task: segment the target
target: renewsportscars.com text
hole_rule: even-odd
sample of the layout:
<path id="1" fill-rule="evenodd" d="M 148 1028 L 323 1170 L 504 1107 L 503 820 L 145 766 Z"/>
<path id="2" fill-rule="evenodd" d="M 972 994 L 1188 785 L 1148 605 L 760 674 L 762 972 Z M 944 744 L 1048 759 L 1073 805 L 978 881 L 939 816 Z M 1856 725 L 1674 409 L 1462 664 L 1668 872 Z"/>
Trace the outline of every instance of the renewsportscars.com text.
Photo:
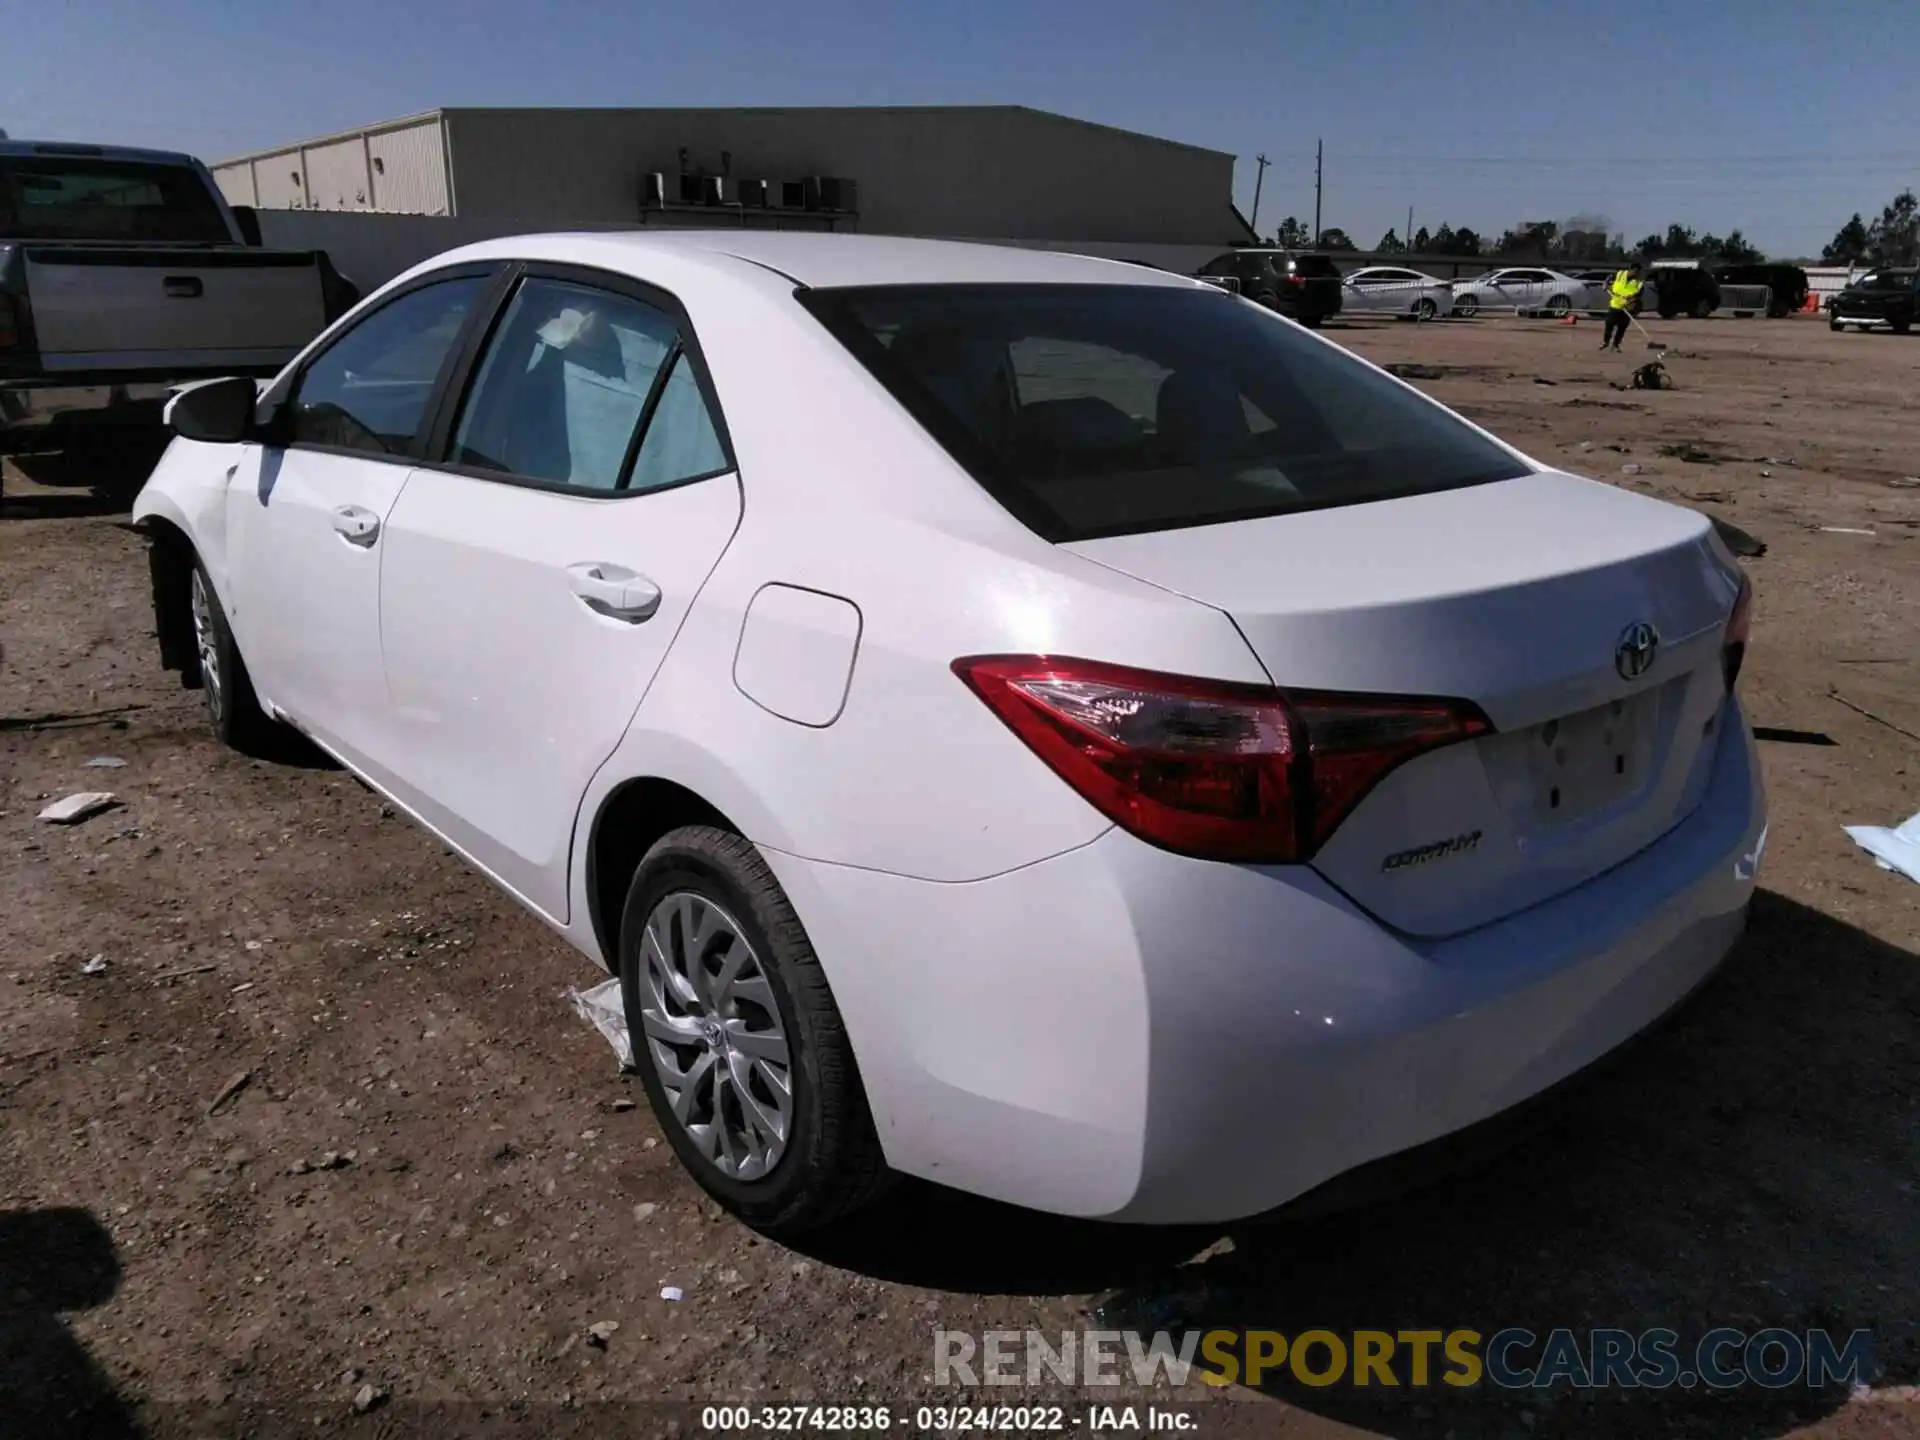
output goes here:
<path id="1" fill-rule="evenodd" d="M 1865 1381 L 1872 1367 L 1871 1333 L 1860 1329 L 1838 1337 L 1825 1330 L 1715 1328 L 1688 1340 L 1672 1329 L 1552 1329 L 1542 1333 L 1513 1326 L 1487 1334 L 1474 1329 L 1308 1330 L 1290 1334 L 1272 1330 L 1157 1331 L 1149 1338 L 1136 1331 L 1042 1331 L 934 1332 L 933 1381 L 939 1385 L 1258 1385 L 1286 1381 L 1309 1386 L 1553 1388 L 1712 1388 L 1850 1385 Z"/>

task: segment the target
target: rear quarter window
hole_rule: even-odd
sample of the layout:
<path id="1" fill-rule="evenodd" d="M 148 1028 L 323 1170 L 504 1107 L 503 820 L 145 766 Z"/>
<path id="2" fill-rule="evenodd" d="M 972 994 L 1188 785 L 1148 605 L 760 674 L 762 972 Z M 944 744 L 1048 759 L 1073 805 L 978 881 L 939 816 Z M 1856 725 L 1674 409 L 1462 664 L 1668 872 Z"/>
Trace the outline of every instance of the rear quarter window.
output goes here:
<path id="1" fill-rule="evenodd" d="M 801 291 L 799 298 L 960 464 L 1016 517 L 1050 540 L 1070 541 L 1359 503 L 1509 478 L 1528 472 L 1525 463 L 1457 418 L 1348 355 L 1242 300 L 1211 289 L 1147 286 L 934 286 Z"/>

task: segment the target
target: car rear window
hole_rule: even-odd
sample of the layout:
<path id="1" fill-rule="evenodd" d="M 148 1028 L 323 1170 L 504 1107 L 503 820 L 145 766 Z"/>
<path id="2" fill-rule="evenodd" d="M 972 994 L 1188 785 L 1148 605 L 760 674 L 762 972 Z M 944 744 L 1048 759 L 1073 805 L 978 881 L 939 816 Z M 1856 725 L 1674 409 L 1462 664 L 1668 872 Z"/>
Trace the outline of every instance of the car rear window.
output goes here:
<path id="1" fill-rule="evenodd" d="M 62 156 L 0 157 L 0 239 L 51 241 L 145 241 L 182 244 L 218 244 L 232 241 L 223 216 L 199 173 L 183 165 Z"/>
<path id="2" fill-rule="evenodd" d="M 1329 277 L 1338 278 L 1340 273 L 1336 264 L 1331 258 L 1320 255 L 1304 255 L 1292 257 L 1293 273 L 1311 277 Z"/>
<path id="3" fill-rule="evenodd" d="M 1031 529 L 1056 542 L 1177 528 L 1379 500 L 1506 479 L 1528 472 L 1523 462 L 1449 413 L 1354 358 L 1245 301 L 1212 289 L 1135 286 L 932 286 L 800 291 L 799 298 L 983 487 Z"/>

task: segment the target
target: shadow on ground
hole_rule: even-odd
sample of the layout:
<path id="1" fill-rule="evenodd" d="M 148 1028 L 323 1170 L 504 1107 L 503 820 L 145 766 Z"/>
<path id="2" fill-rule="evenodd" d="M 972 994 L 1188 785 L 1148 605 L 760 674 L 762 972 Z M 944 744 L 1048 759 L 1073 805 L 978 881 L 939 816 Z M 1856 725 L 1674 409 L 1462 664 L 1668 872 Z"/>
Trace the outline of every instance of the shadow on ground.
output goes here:
<path id="1" fill-rule="evenodd" d="M 890 1279 L 977 1293 L 1071 1293 L 1121 1288 L 1089 1324 L 1095 1328 L 1325 1330 L 1473 1329 L 1486 1338 L 1508 1327 L 1678 1331 L 1683 1363 L 1702 1334 L 1719 1326 L 1873 1333 L 1874 1385 L 1920 1380 L 1920 1231 L 1920 1044 L 1920 958 L 1771 892 L 1761 892 L 1746 937 L 1719 976 L 1665 1027 L 1554 1100 L 1530 1137 L 1471 1172 L 1402 1198 L 1332 1218 L 1235 1227 L 1230 1248 L 1184 1265 L 1223 1232 L 1145 1231 L 1059 1221 L 917 1187 L 852 1233 L 829 1236 L 814 1248 L 823 1259 Z M 1277 1370 L 1260 1388 L 1304 1410 L 1381 1433 L 1435 1440 L 1452 1435 L 1778 1434 L 1849 1401 L 1847 1386 L 1727 1390 L 1524 1390 L 1307 1386 Z"/>
<path id="2" fill-rule="evenodd" d="M 121 1272 L 109 1234 L 90 1213 L 76 1208 L 0 1211 L 0 1431 L 12 1440 L 37 1440 L 83 1436 L 95 1440 L 118 1440 L 140 1434 L 130 1411 L 108 1379 L 68 1329 L 62 1315 L 106 1304 L 118 1288 Z"/>

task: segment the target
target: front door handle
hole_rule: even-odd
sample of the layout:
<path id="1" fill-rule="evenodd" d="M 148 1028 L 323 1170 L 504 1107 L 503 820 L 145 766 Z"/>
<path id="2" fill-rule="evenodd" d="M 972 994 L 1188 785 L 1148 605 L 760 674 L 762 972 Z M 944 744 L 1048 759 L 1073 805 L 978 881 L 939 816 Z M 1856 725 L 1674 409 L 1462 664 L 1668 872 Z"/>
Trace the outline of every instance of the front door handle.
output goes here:
<path id="1" fill-rule="evenodd" d="M 358 506 L 349 505 L 336 508 L 332 513 L 333 528 L 349 543 L 361 548 L 369 548 L 376 542 L 381 526 L 380 518 L 373 512 Z"/>
<path id="2" fill-rule="evenodd" d="M 662 598 L 660 590 L 652 581 L 628 569 L 605 562 L 581 562 L 566 567 L 571 587 L 576 596 L 591 610 L 607 617 L 638 624 L 652 617 L 658 609 Z"/>

